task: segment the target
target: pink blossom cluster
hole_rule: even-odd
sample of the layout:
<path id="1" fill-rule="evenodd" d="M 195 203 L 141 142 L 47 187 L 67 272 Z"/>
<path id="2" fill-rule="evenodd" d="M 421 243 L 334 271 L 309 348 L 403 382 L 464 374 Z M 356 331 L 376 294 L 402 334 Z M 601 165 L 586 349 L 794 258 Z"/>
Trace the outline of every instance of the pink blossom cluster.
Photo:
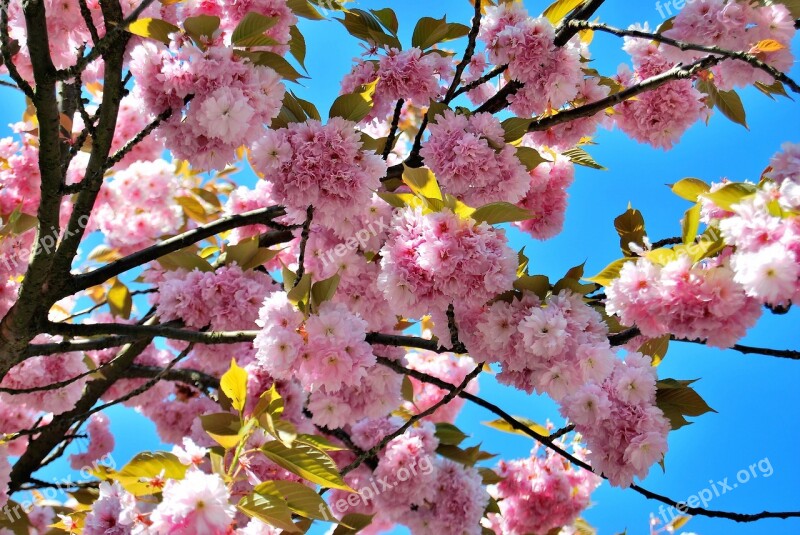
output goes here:
<path id="1" fill-rule="evenodd" d="M 162 501 L 150 515 L 151 529 L 154 533 L 193 533 L 222 534 L 227 533 L 229 526 L 233 523 L 236 510 L 229 502 L 230 498 L 229 491 L 221 477 L 216 474 L 206 474 L 198 470 L 190 469 L 183 480 L 168 480 L 164 488 Z"/>
<path id="2" fill-rule="evenodd" d="M 181 179 L 176 176 L 173 164 L 160 160 L 134 162 L 125 169 L 116 172 L 111 180 L 105 181 L 98 197 L 91 225 L 103 233 L 107 242 L 111 247 L 118 248 L 122 254 L 128 254 L 152 244 L 164 235 L 176 233 L 183 225 L 183 210 L 175 199 L 181 190 Z"/>
<path id="3" fill-rule="evenodd" d="M 437 99 L 443 95 L 453 74 L 453 58 L 433 52 L 424 53 L 417 47 L 402 51 L 395 48 L 388 49 L 377 61 L 358 60 L 349 74 L 344 77 L 341 83 L 342 94 L 356 91 L 359 86 L 372 83 L 377 80 L 373 96 L 373 108 L 364 120 L 378 119 L 383 121 L 394 111 L 395 103 L 400 99 L 419 107 L 427 107 L 432 99 Z"/>
<path id="4" fill-rule="evenodd" d="M 284 0 L 241 0 L 234 2 L 223 0 L 196 0 L 180 4 L 181 10 L 177 12 L 173 22 L 177 23 L 187 18 L 203 15 L 220 17 L 220 30 L 225 33 L 226 40 L 228 44 L 234 29 L 248 13 L 254 13 L 272 18 L 274 22 L 265 32 L 266 37 L 273 40 L 274 44 L 263 46 L 258 49 L 268 50 L 283 55 L 289 50 L 288 44 L 290 39 L 290 27 L 296 24 L 298 20 L 288 3 Z"/>
<path id="5" fill-rule="evenodd" d="M 567 205 L 567 189 L 572 183 L 574 179 L 574 166 L 568 158 L 559 154 L 553 162 L 544 162 L 529 172 L 530 188 L 528 192 L 518 205 L 530 212 L 534 217 L 513 224 L 537 239 L 544 240 L 553 237 L 559 233 L 563 227 Z M 522 144 L 527 145 L 531 142 L 526 137 Z"/>
<path id="6" fill-rule="evenodd" d="M 662 266 L 655 264 L 644 258 L 628 262 L 621 269 L 619 278 L 613 281 L 606 289 L 606 309 L 609 314 L 617 314 L 624 325 L 636 325 L 644 336 L 657 337 L 670 333 L 680 338 L 705 340 L 708 345 L 723 348 L 731 346 L 744 336 L 748 328 L 754 325 L 761 313 L 758 300 L 748 296 L 743 288 L 734 279 L 734 273 L 727 263 L 717 260 L 694 264 L 690 258 L 684 254 Z"/>
<path id="7" fill-rule="evenodd" d="M 573 467 L 559 455 L 548 448 L 542 455 L 538 443 L 527 458 L 509 461 L 500 461 L 495 471 L 503 480 L 488 488 L 490 495 L 497 500 L 501 513 L 489 513 L 490 529 L 505 535 L 524 535 L 534 533 L 549 533 L 559 527 L 572 524 L 583 511 L 590 506 L 591 493 L 602 483 L 600 477 L 584 469 Z M 576 451 L 575 455 L 582 456 L 583 451 Z"/>
<path id="8" fill-rule="evenodd" d="M 392 222 L 387 241 L 381 251 L 381 272 L 379 285 L 397 312 L 412 317 L 420 317 L 433 310 L 446 310 L 451 302 L 484 303 L 496 295 L 509 289 L 516 277 L 517 254 L 508 247 L 504 231 L 470 219 L 462 219 L 448 209 L 424 215 L 420 209 L 405 208 L 397 211 Z"/>
<path id="9" fill-rule="evenodd" d="M 43 387 L 75 378 L 88 370 L 81 354 L 74 352 L 55 355 L 31 357 L 13 367 L 0 383 L 1 387 L 16 390 Z M 27 393 L 0 393 L 0 403 L 16 406 L 24 405 L 37 411 L 50 412 L 57 415 L 69 411 L 81 397 L 86 378 L 81 378 L 61 388 L 39 390 Z M 43 334 L 35 342 L 50 341 Z"/>
<path id="10" fill-rule="evenodd" d="M 604 113 L 598 113 L 587 117 L 581 117 L 555 126 L 546 130 L 533 132 L 526 135 L 526 139 L 535 146 L 545 146 L 557 150 L 566 150 L 575 146 L 585 137 L 592 137 L 599 126 L 609 127 L 613 125 L 613 120 Z M 600 85 L 598 78 L 586 78 L 578 85 L 578 93 L 574 100 L 581 105 L 591 104 L 608 96 L 610 89 L 607 85 Z"/>
<path id="11" fill-rule="evenodd" d="M 275 379 L 286 380 L 296 377 L 307 391 L 323 390 L 330 393 L 346 388 L 358 386 L 367 376 L 369 370 L 376 362 L 371 346 L 365 341 L 367 323 L 339 303 L 324 302 L 317 311 L 306 319 L 289 301 L 285 292 L 275 292 L 264 300 L 256 323 L 261 329 L 254 341 L 257 362 Z"/>
<path id="12" fill-rule="evenodd" d="M 128 492 L 116 481 L 112 482 L 102 481 L 99 487 L 99 498 L 92 504 L 91 509 L 86 516 L 82 533 L 86 535 L 106 535 L 112 533 L 122 535 L 133 533 L 135 529 L 145 527 L 141 525 L 137 526 L 138 514 L 136 500 L 134 496 Z"/>
<path id="13" fill-rule="evenodd" d="M 630 485 L 634 477 L 644 478 L 652 464 L 662 459 L 667 450 L 667 435 L 670 429 L 670 424 L 656 404 L 656 371 L 649 358 L 639 353 L 629 353 L 624 361 L 615 359 L 613 363 L 613 369 L 603 381 L 587 383 L 563 399 L 561 413 L 573 422 L 589 448 L 587 456 L 594 469 L 607 477 L 612 485 L 626 487 Z"/>
<path id="14" fill-rule="evenodd" d="M 186 160 L 199 169 L 221 169 L 236 159 L 236 150 L 242 146 L 249 147 L 259 139 L 266 127 L 280 110 L 285 89 L 278 74 L 269 67 L 255 65 L 247 59 L 235 55 L 232 49 L 222 46 L 209 46 L 204 52 L 188 42 L 176 43 L 170 48 L 148 41 L 137 46 L 131 53 L 130 69 L 136 80 L 136 96 L 143 104 L 144 112 L 154 116 L 169 110 L 175 111 L 156 131 L 156 135 L 172 153 L 175 158 Z M 191 101 L 182 113 L 176 113 L 184 107 L 184 101 L 191 96 Z"/>
<path id="15" fill-rule="evenodd" d="M 464 85 L 472 84 L 482 77 L 487 69 L 488 63 L 486 52 L 476 52 L 472 57 L 466 70 L 462 77 Z M 467 92 L 467 96 L 474 105 L 480 105 L 497 93 L 498 89 L 497 84 L 490 82 L 485 82 Z"/>
<path id="16" fill-rule="evenodd" d="M 251 160 L 254 168 L 273 184 L 272 194 L 276 200 L 285 206 L 291 218 L 299 222 L 305 220 L 307 207 L 314 206 L 314 221 L 333 230 L 341 236 L 347 236 L 353 232 L 353 216 L 362 215 L 371 202 L 372 192 L 380 188 L 380 179 L 386 173 L 386 164 L 377 154 L 362 149 L 362 142 L 353 122 L 334 116 L 326 125 L 314 120 L 293 124 L 275 131 L 268 131 L 253 148 Z"/>
<path id="17" fill-rule="evenodd" d="M 144 105 L 141 101 L 139 93 L 130 93 L 121 100 L 115 130 L 111 145 L 111 155 L 121 149 L 148 126 L 153 118 L 142 112 Z M 151 161 L 158 160 L 164 150 L 163 140 L 153 135 L 149 135 L 137 143 L 133 147 L 126 155 L 113 169 L 123 169 L 138 161 Z M 76 123 L 73 129 L 79 132 L 83 127 L 82 121 L 79 121 L 80 117 L 76 117 Z"/>
<path id="18" fill-rule="evenodd" d="M 698 0 L 690 3 L 676 15 L 671 28 L 663 33 L 667 37 L 702 45 L 716 46 L 726 50 L 749 52 L 759 43 L 765 40 L 775 41 L 784 47 L 776 50 L 757 51 L 761 60 L 781 71 L 788 71 L 793 63 L 791 41 L 795 34 L 794 18 L 786 6 L 777 2 L 764 6 L 736 0 Z M 767 73 L 743 61 L 726 60 L 711 68 L 716 86 L 725 91 L 759 82 L 770 86 L 775 80 Z M 665 55 L 675 61 L 681 61 L 687 64 L 706 54 L 699 52 L 684 52 L 672 47 L 662 46 Z"/>
<path id="19" fill-rule="evenodd" d="M 670 149 L 693 124 L 702 118 L 707 117 L 709 110 L 702 100 L 704 96 L 694 87 L 691 79 L 672 80 L 651 91 L 645 92 L 616 106 L 614 118 L 618 127 L 630 137 L 640 142 L 664 149 Z M 670 69 L 673 65 L 659 48 L 649 40 L 632 38 L 626 38 L 624 48 L 631 56 L 633 64 L 633 71 L 626 65 L 621 65 L 618 71 L 617 81 L 625 87 L 630 87 Z M 634 29 L 648 30 L 647 25 L 643 27 L 633 26 Z"/>
<path id="20" fill-rule="evenodd" d="M 555 30 L 551 22 L 544 17 L 530 18 L 521 3 L 504 3 L 487 8 L 479 36 L 486 44 L 490 61 L 496 65 L 508 65 L 507 72 L 510 78 L 525 85 L 517 93 L 509 97 L 510 108 L 517 116 L 528 116 L 541 114 L 550 109 L 557 109 L 577 96 L 579 86 L 584 78 L 580 61 L 581 53 L 580 46 L 575 39 L 560 47 L 555 45 Z"/>
<path id="21" fill-rule="evenodd" d="M 420 350 L 406 354 L 407 368 L 428 374 L 453 385 L 460 385 L 466 377 L 476 366 L 476 362 L 468 356 L 459 356 L 452 353 L 437 354 L 429 351 Z M 412 377 L 410 379 L 413 389 L 413 402 L 406 402 L 404 406 L 413 414 L 423 412 L 442 400 L 447 392 L 429 383 L 424 383 Z M 457 397 L 438 409 L 425 419 L 434 422 L 441 422 L 454 423 L 457 416 L 464 404 L 464 399 Z M 473 379 L 463 391 L 473 394 L 478 394 L 478 381 Z"/>
<path id="22" fill-rule="evenodd" d="M 502 372 L 496 377 L 499 381 L 530 393 L 534 391 L 547 394 L 558 401 L 585 383 L 602 381 L 612 368 L 616 358 L 608 343 L 606 326 L 599 313 L 584 303 L 581 296 L 563 289 L 558 295 L 550 295 L 543 303 L 536 295 L 525 291 L 522 297 L 509 302 L 497 301 L 490 306 L 477 325 L 478 338 L 476 347 L 468 347 L 476 358 L 488 361 L 498 361 L 502 366 Z"/>
<path id="23" fill-rule="evenodd" d="M 22 134 L 20 143 L 9 137 L 0 139 L 0 160 L 3 164 L 0 168 L 0 216 L 6 217 L 18 208 L 24 213 L 31 214 L 36 214 L 40 197 L 40 174 L 38 166 L 38 145 L 34 137 Z"/>
<path id="24" fill-rule="evenodd" d="M 499 120 L 490 113 L 479 113 L 471 116 L 457 115 L 452 110 L 447 110 L 428 126 L 430 135 L 420 152 L 427 166 L 433 171 L 444 191 L 472 206 L 480 206 L 491 202 L 502 201 L 514 203 L 521 200 L 530 187 L 530 181 L 526 169 L 516 157 L 516 148 L 504 142 L 504 132 Z"/>
<path id="25" fill-rule="evenodd" d="M 34 427 L 38 419 L 40 414 L 36 408 L 25 405 L 16 405 L 3 402 L 0 405 L 0 435 L 11 434 L 20 430 Z M 21 437 L 7 442 L 4 446 L 8 455 L 15 456 L 21 455 L 26 449 L 28 442 L 28 437 Z M 44 424 L 53 418 L 50 416 L 45 416 L 40 423 Z"/>
<path id="26" fill-rule="evenodd" d="M 374 522 L 385 530 L 395 523 L 406 525 L 416 534 L 430 535 L 449 533 L 476 535 L 481 533 L 480 521 L 489 499 L 478 470 L 436 456 L 436 448 L 440 445 L 431 422 L 424 422 L 390 441 L 379 456 L 379 462 L 372 475 L 366 471 L 355 473 L 349 484 L 360 491 L 376 481 L 388 482 L 389 488 L 380 485 L 378 493 L 363 493 L 358 507 L 335 510 L 340 513 L 361 512 L 377 515 Z M 377 420 L 366 420 L 354 426 L 352 432 L 354 442 L 363 450 L 374 446 L 387 434 L 395 431 L 402 422 L 386 418 Z M 342 491 L 334 491 L 331 497 L 332 503 L 347 495 Z"/>
<path id="27" fill-rule="evenodd" d="M 74 66 L 79 57 L 78 50 L 87 45 L 92 46 L 92 37 L 81 13 L 80 2 L 53 0 L 44 0 L 43 5 L 46 15 L 49 50 L 54 65 L 58 70 Z M 14 57 L 14 62 L 18 71 L 29 83 L 35 84 L 28 46 L 27 26 L 21 2 L 10 2 L 8 10 L 9 26 L 9 37 L 19 43 L 20 50 Z M 100 37 L 105 36 L 105 27 L 99 0 L 87 0 L 86 5 Z M 92 82 L 102 80 L 103 68 L 103 61 L 99 58 L 83 71 L 82 82 Z M 168 13 L 170 8 L 154 2 L 142 13 L 141 17 L 159 17 L 161 12 Z M 122 0 L 120 4 L 124 16 L 128 16 L 134 8 L 138 7 L 140 2 L 133 0 Z M 0 72 L 6 73 L 5 66 L 0 66 Z"/>
<path id="28" fill-rule="evenodd" d="M 113 451 L 115 441 L 110 429 L 110 420 L 104 413 L 95 413 L 90 418 L 85 430 L 89 437 L 89 445 L 85 452 L 70 455 L 70 466 L 76 470 L 80 470 L 86 467 L 90 467 L 94 462 Z"/>
<path id="29" fill-rule="evenodd" d="M 278 288 L 274 281 L 268 274 L 252 270 L 244 271 L 234 263 L 219 268 L 214 271 L 202 272 L 196 269 L 190 272 L 182 268 L 164 272 L 153 301 L 157 306 L 157 312 L 163 321 L 182 320 L 187 327 L 202 328 L 210 325 L 212 329 L 220 331 L 253 328 L 261 305 L 267 295 Z"/>

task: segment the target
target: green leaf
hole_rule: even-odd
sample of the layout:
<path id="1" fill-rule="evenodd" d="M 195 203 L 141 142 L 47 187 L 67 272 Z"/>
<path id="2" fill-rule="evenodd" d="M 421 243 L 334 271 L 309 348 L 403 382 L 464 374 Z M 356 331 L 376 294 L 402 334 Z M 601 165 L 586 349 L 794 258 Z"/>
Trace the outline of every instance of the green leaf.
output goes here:
<path id="1" fill-rule="evenodd" d="M 542 163 L 550 161 L 541 156 L 541 155 L 535 148 L 521 146 L 516 149 L 516 156 L 529 172 Z"/>
<path id="2" fill-rule="evenodd" d="M 413 384 L 410 379 L 407 375 L 403 375 L 401 386 L 401 396 L 403 400 L 413 404 L 414 398 L 414 393 Z"/>
<path id="3" fill-rule="evenodd" d="M 732 121 L 743 126 L 749 130 L 746 119 L 746 113 L 740 97 L 734 90 L 726 91 L 719 90 L 712 82 L 701 80 L 697 86 L 698 90 L 708 95 L 710 104 L 714 106 L 725 116 Z"/>
<path id="4" fill-rule="evenodd" d="M 440 444 L 436 451 L 439 455 L 468 466 L 474 466 L 477 462 L 490 459 L 497 456 L 493 454 L 481 450 L 480 445 L 474 446 L 464 449 L 462 449 L 457 446 L 445 444 Z"/>
<path id="5" fill-rule="evenodd" d="M 701 203 L 696 203 L 690 208 L 686 210 L 682 223 L 682 239 L 684 244 L 689 244 L 693 243 L 699 230 L 701 211 Z"/>
<path id="6" fill-rule="evenodd" d="M 189 251 L 184 249 L 169 254 L 161 257 L 157 260 L 162 267 L 167 270 L 175 270 L 181 268 L 191 271 L 196 269 L 202 272 L 209 272 L 213 271 L 213 267 L 204 259 Z"/>
<path id="7" fill-rule="evenodd" d="M 331 535 L 354 535 L 360 532 L 370 524 L 374 515 L 368 515 L 357 513 L 349 513 L 342 518 L 339 527 L 338 525 Z"/>
<path id="8" fill-rule="evenodd" d="M 627 256 L 635 256 L 630 249 L 629 244 L 634 243 L 642 247 L 644 246 L 644 238 L 646 235 L 644 220 L 640 211 L 629 207 L 627 211 L 614 219 L 615 228 L 620 238 L 620 246 L 623 252 Z"/>
<path id="9" fill-rule="evenodd" d="M 270 495 L 285 501 L 290 509 L 295 513 L 308 518 L 330 521 L 335 518 L 319 494 L 304 484 L 288 481 L 274 480 L 264 482 L 254 487 L 254 492 L 260 495 Z"/>
<path id="10" fill-rule="evenodd" d="M 116 480 L 129 492 L 137 496 L 149 495 L 160 492 L 161 488 L 152 486 L 151 479 L 158 477 L 163 481 L 167 479 L 182 480 L 188 467 L 182 464 L 173 453 L 162 451 L 143 452 L 136 455 L 118 472 L 111 477 Z"/>
<path id="11" fill-rule="evenodd" d="M 276 527 L 290 533 L 297 533 L 302 531 L 292 522 L 292 512 L 285 500 L 270 494 L 260 494 L 256 492 L 252 492 L 241 499 L 237 506 L 239 510 L 249 517 L 255 518 L 265 523 Z"/>
<path id="12" fill-rule="evenodd" d="M 258 240 L 258 236 L 254 236 L 243 240 L 234 245 L 227 245 L 223 254 L 222 263 L 227 264 L 235 263 L 243 269 L 243 266 L 248 264 L 258 251 L 259 247 Z"/>
<path id="13" fill-rule="evenodd" d="M 11 532 L 15 535 L 29 535 L 31 526 L 29 518 L 26 512 L 26 508 L 13 500 L 9 500 L 4 506 L 3 514 L 0 515 L 0 527 Z"/>
<path id="14" fill-rule="evenodd" d="M 680 180 L 673 184 L 669 185 L 673 193 L 686 200 L 693 202 L 697 202 L 699 196 L 710 191 L 710 186 L 702 180 L 695 178 L 689 177 Z"/>
<path id="15" fill-rule="evenodd" d="M 535 217 L 530 212 L 513 204 L 505 202 L 493 202 L 480 207 L 471 214 L 472 219 L 479 223 L 485 222 L 491 225 L 516 221 L 523 221 Z"/>
<path id="16" fill-rule="evenodd" d="M 665 379 L 657 382 L 656 404 L 670 421 L 673 430 L 689 424 L 684 416 L 698 416 L 710 412 L 715 412 L 690 385 L 693 381 L 669 379 Z"/>
<path id="17" fill-rule="evenodd" d="M 446 18 L 438 19 L 430 17 L 422 17 L 416 24 L 412 37 L 412 46 L 424 50 L 438 43 L 456 39 L 464 36 L 469 33 L 469 27 L 456 23 L 447 23 Z"/>
<path id="18" fill-rule="evenodd" d="M 709 200 L 722 209 L 728 211 L 732 211 L 733 206 L 752 196 L 756 193 L 757 189 L 756 185 L 745 183 L 730 183 L 715 191 L 706 193 L 701 196 Z"/>
<path id="19" fill-rule="evenodd" d="M 572 11 L 583 4 L 586 0 L 557 0 L 552 4 L 543 12 L 543 16 L 547 18 L 555 27 L 567 15 Z"/>
<path id="20" fill-rule="evenodd" d="M 152 18 L 141 18 L 129 24 L 126 30 L 135 35 L 156 40 L 168 45 L 170 42 L 169 34 L 179 32 L 180 28 L 160 19 Z"/>
<path id="21" fill-rule="evenodd" d="M 231 39 L 233 45 L 242 47 L 251 46 L 247 42 L 256 37 L 262 36 L 270 28 L 274 26 L 280 20 L 276 17 L 268 17 L 255 12 L 248 12 L 241 20 L 234 30 Z"/>
<path id="22" fill-rule="evenodd" d="M 231 359 L 231 363 L 230 367 L 222 376 L 220 380 L 220 388 L 225 395 L 229 398 L 234 409 L 240 412 L 243 410 L 246 403 L 248 376 L 247 371 L 237 365 L 235 359 Z"/>
<path id="23" fill-rule="evenodd" d="M 372 98 L 362 93 L 349 93 L 340 96 L 336 99 L 330 109 L 329 114 L 330 117 L 340 117 L 358 123 L 363 119 L 371 112 L 373 105 Z"/>
<path id="24" fill-rule="evenodd" d="M 666 355 L 669 347 L 670 335 L 667 334 L 658 338 L 650 339 L 639 347 L 638 352 L 651 357 L 653 366 L 658 366 Z"/>
<path id="25" fill-rule="evenodd" d="M 392 35 L 397 35 L 399 25 L 397 17 L 393 10 L 390 7 L 377 10 L 370 10 L 370 11 Z"/>
<path id="26" fill-rule="evenodd" d="M 566 156 L 575 164 L 599 170 L 606 170 L 608 169 L 598 163 L 583 149 L 579 147 L 575 147 L 564 152 L 563 155 Z"/>
<path id="27" fill-rule="evenodd" d="M 452 424 L 444 422 L 436 423 L 436 429 L 435 434 L 441 444 L 457 446 L 469 436 L 464 434 L 459 428 Z"/>
<path id="28" fill-rule="evenodd" d="M 305 38 L 295 24 L 289 28 L 290 32 L 289 51 L 304 70 L 306 70 L 305 63 L 304 64 L 307 50 Z"/>
<path id="29" fill-rule="evenodd" d="M 270 67 L 285 79 L 295 82 L 299 79 L 304 78 L 285 58 L 275 53 L 266 51 L 256 52 L 240 52 L 238 54 L 251 60 L 254 65 Z"/>
<path id="30" fill-rule="evenodd" d="M 332 443 L 323 437 L 316 435 L 304 434 L 300 434 L 296 437 L 296 441 L 309 445 L 324 451 L 342 451 L 347 450 L 347 448 Z"/>
<path id="31" fill-rule="evenodd" d="M 532 120 L 530 119 L 516 117 L 512 117 L 502 121 L 501 125 L 504 131 L 504 140 L 508 143 L 513 143 L 520 140 L 527 132 Z"/>
<path id="32" fill-rule="evenodd" d="M 626 257 L 614 261 L 604 268 L 601 272 L 593 276 L 584 279 L 593 282 L 602 286 L 607 287 L 615 280 L 619 277 L 622 268 L 626 263 L 636 259 L 632 257 Z"/>
<path id="33" fill-rule="evenodd" d="M 513 286 L 516 290 L 523 291 L 528 291 L 533 293 L 543 300 L 544 300 L 550 290 L 550 283 L 548 277 L 543 275 L 535 275 L 533 276 L 523 275 L 513 282 Z"/>
<path id="34" fill-rule="evenodd" d="M 311 288 L 311 301 L 314 307 L 319 307 L 320 304 L 333 298 L 337 289 L 340 279 L 339 273 L 321 281 L 314 283 Z"/>
<path id="35" fill-rule="evenodd" d="M 678 248 L 669 248 L 663 247 L 656 249 L 650 250 L 645 253 L 645 258 L 654 263 L 661 266 L 664 266 L 678 259 Z"/>
<path id="36" fill-rule="evenodd" d="M 260 449 L 274 462 L 289 471 L 312 482 L 326 487 L 340 489 L 348 491 L 354 491 L 342 480 L 334 461 L 323 451 L 307 444 L 297 443 L 290 449 L 278 441 L 269 441 Z"/>
<path id="37" fill-rule="evenodd" d="M 311 274 L 305 273 L 298 283 L 290 290 L 288 291 L 287 296 L 288 300 L 293 304 L 297 305 L 301 302 L 307 304 L 309 301 L 311 286 Z"/>
<path id="38" fill-rule="evenodd" d="M 497 420 L 486 422 L 482 422 L 482 424 L 497 430 L 513 434 L 518 434 L 530 437 L 530 436 L 520 430 L 516 429 L 506 421 L 502 419 L 497 419 Z M 549 436 L 549 431 L 543 426 L 525 417 L 516 417 L 515 415 L 514 419 L 536 433 L 545 437 Z"/>
<path id="39" fill-rule="evenodd" d="M 220 25 L 220 18 L 216 16 L 204 15 L 200 15 L 188 18 L 183 22 L 184 29 L 188 35 L 192 38 L 195 43 L 199 44 L 203 43 L 204 38 L 208 40 L 212 39 L 214 32 L 216 32 Z"/>
<path id="40" fill-rule="evenodd" d="M 240 432 L 242 428 L 240 416 L 230 413 L 224 412 L 202 415 L 200 417 L 201 423 L 203 428 L 209 436 L 226 449 L 231 449 L 237 446 L 240 440 Z"/>
<path id="41" fill-rule="evenodd" d="M 394 48 L 402 49 L 402 45 L 397 37 L 386 32 L 380 19 L 373 13 L 359 9 L 350 9 L 344 12 L 344 19 L 337 19 L 346 29 L 353 36 L 369 43 L 373 43 L 381 47 L 387 46 Z"/>
<path id="42" fill-rule="evenodd" d="M 287 0 L 286 3 L 296 16 L 312 20 L 325 20 L 325 18 L 311 3 L 306 0 Z"/>
<path id="43" fill-rule="evenodd" d="M 126 319 L 130 318 L 132 307 L 132 298 L 129 289 L 119 279 L 115 278 L 113 283 L 107 294 L 107 299 L 112 316 L 125 318 Z"/>

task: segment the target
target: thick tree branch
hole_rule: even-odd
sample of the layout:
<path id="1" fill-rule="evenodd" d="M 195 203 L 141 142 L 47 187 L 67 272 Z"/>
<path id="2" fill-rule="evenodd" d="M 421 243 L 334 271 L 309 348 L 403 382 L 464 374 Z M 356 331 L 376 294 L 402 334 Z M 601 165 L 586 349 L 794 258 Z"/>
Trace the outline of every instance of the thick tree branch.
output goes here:
<path id="1" fill-rule="evenodd" d="M 569 23 L 569 27 L 579 30 L 591 30 L 603 32 L 622 37 L 633 37 L 656 41 L 686 51 L 698 51 L 717 55 L 745 62 L 756 68 L 761 70 L 788 86 L 796 93 L 800 93 L 800 86 L 792 79 L 784 73 L 761 60 L 756 56 L 747 52 L 727 50 L 716 46 L 708 46 L 695 44 L 670 38 L 660 34 L 630 29 L 626 30 L 599 23 L 594 23 L 583 20 L 574 20 Z"/>
<path id="2" fill-rule="evenodd" d="M 92 271 L 74 277 L 64 290 L 62 297 L 104 282 L 109 279 L 183 248 L 225 231 L 249 225 L 262 223 L 285 215 L 284 207 L 274 206 L 224 217 L 215 221 L 188 231 L 158 243 Z M 282 238 L 287 236 L 284 231 L 279 231 Z"/>
<path id="3" fill-rule="evenodd" d="M 724 58 L 717 56 L 708 56 L 686 66 L 679 64 L 664 72 L 646 79 L 637 84 L 592 103 L 561 111 L 553 115 L 532 121 L 528 129 L 529 132 L 546 130 L 555 126 L 580 118 L 592 116 L 647 91 L 653 90 L 665 84 L 675 80 L 691 78 L 701 71 L 705 70 L 721 62 Z"/>

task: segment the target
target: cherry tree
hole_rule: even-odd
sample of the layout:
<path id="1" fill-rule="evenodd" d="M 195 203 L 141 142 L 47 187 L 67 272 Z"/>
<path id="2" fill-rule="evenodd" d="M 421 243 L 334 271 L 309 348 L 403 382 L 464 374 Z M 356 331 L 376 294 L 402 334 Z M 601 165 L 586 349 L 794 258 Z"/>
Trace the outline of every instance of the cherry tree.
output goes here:
<path id="1" fill-rule="evenodd" d="M 537 274 L 534 262 L 508 244 L 509 224 L 539 241 L 560 233 L 576 166 L 600 167 L 586 150 L 602 128 L 617 128 L 640 143 L 669 150 L 693 124 L 718 114 L 744 124 L 744 108 L 736 90 L 751 85 L 774 99 L 800 91 L 788 73 L 800 9 L 795 1 L 694 0 L 660 26 L 613 27 L 603 22 L 603 0 L 558 0 L 540 13 L 534 2 L 475 0 L 470 22 L 420 17 L 409 44 L 398 37 L 398 19 L 392 9 L 366 10 L 323 0 L 0 0 L 1 83 L 25 99 L 27 110 L 0 144 L 0 493 L 2 533 L 128 533 L 247 534 L 298 533 L 326 523 L 333 534 L 377 533 L 402 523 L 414 533 L 570 534 L 595 532 L 581 516 L 603 479 L 683 513 L 665 526 L 654 519 L 650 533 L 673 533 L 693 514 L 741 522 L 800 516 L 800 511 L 729 512 L 680 502 L 636 484 L 667 455 L 667 435 L 711 410 L 689 380 L 658 375 L 669 343 L 689 343 L 799 360 L 800 351 L 739 345 L 763 314 L 784 314 L 800 296 L 800 143 L 778 146 L 757 182 L 685 178 L 670 186 L 687 203 L 677 237 L 649 237 L 643 214 L 631 206 L 615 220 L 621 250 L 608 252 L 609 266 L 593 276 L 578 265 L 564 274 Z M 305 71 L 306 44 L 298 19 L 337 19 L 341 33 L 364 44 L 326 115 L 296 93 Z M 121 467 L 103 463 L 115 446 L 106 409 L 122 403 L 151 419 L 170 451 L 143 451 Z M 465 402 L 492 412 L 496 429 L 525 434 L 535 445 L 526 459 L 495 459 L 454 424 Z M 525 420 L 479 394 L 479 377 L 496 372 L 495 381 L 530 394 L 546 394 L 559 405 L 564 427 Z M 36 476 L 80 438 L 89 445 L 68 459 L 79 477 L 57 487 L 69 494 L 59 503 L 20 497 L 52 485 Z M 604 74 L 590 66 L 593 37 L 600 32 L 617 36 L 630 61 Z"/>

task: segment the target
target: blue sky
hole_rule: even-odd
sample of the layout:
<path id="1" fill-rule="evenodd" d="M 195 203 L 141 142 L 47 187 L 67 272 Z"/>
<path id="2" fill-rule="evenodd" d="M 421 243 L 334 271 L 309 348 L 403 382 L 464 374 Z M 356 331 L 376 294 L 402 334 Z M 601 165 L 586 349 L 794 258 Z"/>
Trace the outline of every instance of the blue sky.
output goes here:
<path id="1" fill-rule="evenodd" d="M 710 182 L 726 176 L 733 180 L 755 179 L 784 141 L 800 142 L 800 103 L 783 99 L 774 102 L 753 89 L 740 91 L 748 113 L 749 131 L 715 113 L 708 126 L 697 123 L 673 150 L 666 152 L 638 144 L 616 131 L 600 131 L 589 151 L 608 171 L 578 168 L 575 184 L 570 188 L 570 201 L 563 233 L 551 240 L 539 243 L 513 230 L 510 234 L 513 248 L 526 247 L 533 272 L 558 277 L 569 268 L 585 261 L 587 274 L 593 274 L 620 255 L 612 219 L 626 209 L 628 202 L 643 212 L 652 240 L 678 235 L 686 202 L 671 194 L 665 185 L 691 175 Z M 773 471 L 770 477 L 759 476 L 710 501 L 709 508 L 741 512 L 769 510 L 800 510 L 798 443 L 800 436 L 796 413 L 796 385 L 800 377 L 800 363 L 674 342 L 658 374 L 663 378 L 702 379 L 694 386 L 717 413 L 710 413 L 670 435 L 665 474 L 656 466 L 642 486 L 680 501 L 726 477 L 734 483 L 737 472 L 766 458 Z M 308 44 L 307 68 L 312 78 L 294 89 L 298 96 L 315 102 L 323 116 L 338 92 L 339 82 L 362 48 L 334 21 L 302 22 L 301 27 Z M 648 501 L 633 491 L 614 489 L 605 484 L 593 494 L 595 504 L 584 517 L 604 535 L 622 532 L 646 534 L 649 515 L 658 512 L 658 502 Z M 408 45 L 415 21 L 422 16 L 437 16 L 468 24 L 472 9 L 467 0 L 419 1 L 398 2 L 358 1 L 349 5 L 364 8 L 392 7 L 399 15 L 401 40 Z M 532 443 L 526 438 L 488 429 L 480 423 L 494 418 L 489 413 L 468 404 L 456 423 L 472 437 L 470 444 L 482 441 L 484 449 L 510 459 L 528 455 Z M 115 408 L 109 411 L 117 441 L 114 458 L 120 464 L 142 449 L 160 448 L 151 423 L 128 409 Z M 549 418 L 559 426 L 562 422 L 552 401 L 500 387 L 487 377 L 481 379 L 481 393 L 510 412 L 542 423 Z M 759 534 L 786 535 L 800 533 L 800 520 L 765 520 L 751 525 L 696 517 L 685 528 L 703 535 L 754 535 Z M 784 316 L 766 315 L 741 343 L 777 348 L 800 348 L 797 309 Z M 597 13 L 603 22 L 618 26 L 647 21 L 653 28 L 662 21 L 654 1 L 609 2 Z M 618 38 L 598 34 L 592 46 L 595 68 L 610 75 L 626 58 Z M 0 125 L 18 120 L 22 104 L 14 92 L 0 87 L 1 94 L 15 103 L 0 108 Z M 48 481 L 67 473 L 66 463 L 56 463 L 43 471 Z M 532 14 L 544 8 L 548 2 L 525 2 Z M 464 43 L 456 42 L 451 46 L 461 54 Z M 800 79 L 800 68 L 791 73 Z"/>

